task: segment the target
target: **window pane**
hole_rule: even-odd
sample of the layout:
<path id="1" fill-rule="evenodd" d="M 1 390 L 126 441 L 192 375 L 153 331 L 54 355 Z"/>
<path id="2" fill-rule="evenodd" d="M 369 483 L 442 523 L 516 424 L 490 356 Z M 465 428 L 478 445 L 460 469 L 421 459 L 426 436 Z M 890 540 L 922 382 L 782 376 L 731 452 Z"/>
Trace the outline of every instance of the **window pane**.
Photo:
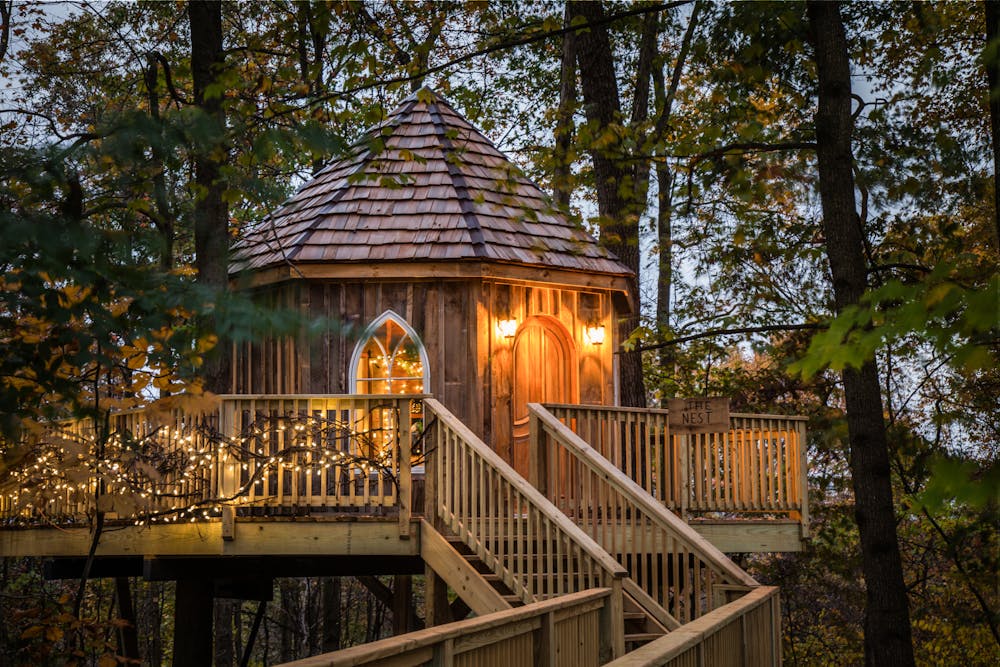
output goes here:
<path id="1" fill-rule="evenodd" d="M 364 344 L 356 373 L 356 391 L 369 394 L 389 393 L 398 394 L 423 393 L 425 376 L 420 347 L 397 321 L 388 320 Z"/>

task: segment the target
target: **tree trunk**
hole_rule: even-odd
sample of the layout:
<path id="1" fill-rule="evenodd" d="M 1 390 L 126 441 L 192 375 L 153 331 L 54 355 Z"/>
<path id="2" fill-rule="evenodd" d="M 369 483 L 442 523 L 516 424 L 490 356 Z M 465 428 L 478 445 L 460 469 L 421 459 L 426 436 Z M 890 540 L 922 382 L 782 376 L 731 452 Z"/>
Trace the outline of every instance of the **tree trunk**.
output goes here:
<path id="1" fill-rule="evenodd" d="M 228 207 L 224 199 L 225 185 L 222 174 L 223 159 L 219 157 L 225 153 L 225 121 L 222 103 L 223 93 L 217 90 L 210 90 L 224 68 L 224 58 L 221 10 L 223 3 L 201 0 L 193 0 L 188 4 L 191 44 L 191 63 L 194 101 L 204 114 L 203 122 L 211 124 L 215 141 L 194 147 L 194 164 L 196 192 L 193 214 L 196 258 L 195 263 L 199 283 L 218 294 L 225 291 L 228 285 L 229 219 Z M 224 392 L 229 390 L 229 369 L 225 343 L 221 341 L 205 361 L 204 374 L 207 389 L 217 392 Z"/>
<path id="2" fill-rule="evenodd" d="M 323 629 L 322 648 L 323 652 L 328 652 L 339 650 L 341 646 L 340 638 L 341 634 L 341 580 L 338 576 L 323 579 L 322 590 Z"/>
<path id="3" fill-rule="evenodd" d="M 214 615 L 215 637 L 214 643 L 215 667 L 232 667 L 236 662 L 236 655 L 234 646 L 233 627 L 233 601 L 229 599 L 215 599 Z"/>
<path id="4" fill-rule="evenodd" d="M 859 369 L 848 368 L 842 373 L 851 453 L 850 462 L 855 499 L 855 515 L 859 530 L 867 599 L 864 627 L 866 665 L 885 667 L 914 665 L 908 602 L 896 532 L 888 448 L 876 362 L 870 359 Z M 858 302 L 866 288 L 867 278 L 863 233 L 856 210 L 853 174 L 851 96 L 850 70 L 846 37 L 838 3 L 810 1 L 807 5 L 818 75 L 818 104 L 816 131 L 819 180 L 826 250 L 830 265 L 837 313 Z"/>
<path id="5" fill-rule="evenodd" d="M 668 327 L 672 309 L 671 294 L 673 279 L 673 249 L 672 202 L 674 173 L 667 161 L 670 152 L 665 144 L 669 128 L 672 109 L 684 67 L 704 3 L 698 0 L 693 7 L 671 74 L 668 86 L 665 79 L 665 64 L 660 57 L 656 59 L 653 71 L 654 101 L 657 112 L 656 122 L 652 144 L 658 157 L 655 172 L 658 186 L 657 221 L 659 256 L 657 291 L 656 322 L 659 327 Z M 673 348 L 667 345 L 660 353 L 660 367 L 670 368 L 673 364 Z"/>
<path id="6" fill-rule="evenodd" d="M 560 95 L 554 134 L 553 171 L 552 181 L 553 197 L 556 204 L 562 211 L 568 211 L 572 190 L 572 143 L 574 132 L 573 116 L 577 102 L 576 87 L 576 53 L 574 35 L 571 31 L 563 35 L 560 76 Z M 564 15 L 564 26 L 568 28 L 570 19 L 569 3 L 567 2 Z"/>
<path id="7" fill-rule="evenodd" d="M 627 339 L 639 325 L 640 301 L 638 289 L 640 272 L 639 249 L 639 210 L 636 204 L 637 196 L 632 170 L 627 167 L 624 154 L 621 107 L 610 40 L 605 26 L 599 25 L 576 33 L 577 57 L 588 125 L 592 136 L 602 138 L 601 148 L 590 148 L 600 219 L 601 234 L 600 242 L 615 254 L 634 274 L 628 281 L 629 298 L 632 312 L 619 320 L 618 334 L 621 340 Z M 619 375 L 620 401 L 622 405 L 644 407 L 645 401 L 641 355 L 637 350 L 619 354 Z M 568 4 L 569 20 L 577 19 L 592 24 L 605 18 L 600 2 L 573 2 Z"/>
<path id="8" fill-rule="evenodd" d="M 657 163 L 655 172 L 657 181 L 657 210 L 658 256 L 659 264 L 658 268 L 656 320 L 659 327 L 668 327 L 672 308 L 671 302 L 673 250 L 672 206 L 673 175 L 669 165 L 664 162 Z M 665 348 L 660 352 L 661 362 L 665 362 L 673 355 Z"/>
<path id="9" fill-rule="evenodd" d="M 159 109 L 158 76 L 159 65 L 155 54 L 150 52 L 147 56 L 147 65 L 144 72 L 150 116 L 154 119 L 158 128 L 158 135 L 151 148 L 152 176 L 155 208 L 154 217 L 154 224 L 160 235 L 162 246 L 160 250 L 160 267 L 166 271 L 172 270 L 175 239 L 174 217 L 168 202 L 163 151 L 162 147 L 163 135 L 162 123 Z"/>
<path id="10" fill-rule="evenodd" d="M 119 611 L 119 618 L 128 623 L 120 628 L 120 634 L 122 655 L 137 662 L 141 659 L 138 643 L 137 622 L 130 582 L 127 577 L 115 577 L 115 588 Z"/>
<path id="11" fill-rule="evenodd" d="M 985 0 L 986 51 L 987 57 L 985 62 L 989 89 L 989 103 L 991 122 L 991 134 L 993 149 L 994 173 L 994 221 L 998 251 L 1000 248 L 1000 0 Z"/>

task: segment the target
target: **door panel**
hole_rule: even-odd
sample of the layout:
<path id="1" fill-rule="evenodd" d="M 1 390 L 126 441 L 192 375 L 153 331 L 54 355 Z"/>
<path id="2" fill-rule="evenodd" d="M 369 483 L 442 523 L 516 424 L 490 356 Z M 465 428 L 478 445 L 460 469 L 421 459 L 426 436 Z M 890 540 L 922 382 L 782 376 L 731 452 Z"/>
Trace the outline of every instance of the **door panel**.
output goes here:
<path id="1" fill-rule="evenodd" d="M 575 401 L 574 371 L 575 357 L 570 340 L 558 324 L 540 316 L 528 320 L 517 333 L 513 347 L 513 365 L 514 373 L 512 409 L 513 424 L 512 433 L 512 464 L 521 475 L 527 477 L 529 468 L 529 420 L 528 403 L 566 403 Z"/>

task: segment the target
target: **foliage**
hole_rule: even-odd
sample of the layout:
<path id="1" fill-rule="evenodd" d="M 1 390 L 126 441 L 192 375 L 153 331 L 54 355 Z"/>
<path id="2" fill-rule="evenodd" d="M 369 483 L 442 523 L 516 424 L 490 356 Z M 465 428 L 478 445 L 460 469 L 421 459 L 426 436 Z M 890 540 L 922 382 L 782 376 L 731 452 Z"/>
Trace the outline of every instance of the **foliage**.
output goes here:
<path id="1" fill-rule="evenodd" d="M 831 288 L 819 230 L 812 118 L 816 83 L 802 3 L 704 3 L 667 122 L 659 129 L 655 93 L 645 120 L 592 131 L 578 99 L 571 104 L 573 213 L 584 219 L 594 210 L 594 173 L 584 155 L 594 144 L 617 143 L 627 166 L 667 167 L 667 180 L 651 183 L 652 200 L 669 195 L 665 220 L 652 204 L 641 212 L 643 268 L 657 268 L 655 222 L 672 224 L 672 305 L 662 321 L 647 320 L 634 338 L 640 346 L 719 328 L 828 322 L 825 332 L 711 337 L 644 354 L 651 397 L 729 394 L 735 409 L 808 413 L 815 534 L 806 553 L 758 560 L 760 577 L 782 584 L 789 632 L 786 658 L 801 664 L 859 660 L 861 600 L 841 392 L 834 371 L 877 357 L 883 368 L 884 399 L 893 449 L 899 523 L 919 654 L 928 663 L 968 662 L 997 653 L 986 630 L 990 620 L 971 590 L 977 586 L 995 611 L 998 422 L 1000 289 L 992 196 L 996 181 L 984 159 L 990 142 L 984 78 L 975 64 L 981 48 L 982 14 L 980 3 L 856 3 L 845 6 L 856 77 L 856 176 L 871 285 L 861 304 L 832 319 Z M 225 188 L 235 238 L 421 81 L 435 85 L 544 185 L 554 178 L 553 132 L 559 106 L 561 38 L 533 39 L 564 27 L 561 3 L 409 3 L 361 2 L 224 4 L 227 70 L 218 87 L 227 121 L 221 133 L 193 107 L 185 7 L 177 3 L 79 4 L 56 13 L 28 2 L 15 7 L 11 48 L 0 57 L 0 74 L 7 81 L 0 128 L 0 416 L 6 437 L 30 436 L 44 419 L 75 417 L 102 424 L 101 415 L 180 392 L 199 401 L 198 371 L 221 340 L 244 340 L 267 329 L 290 331 L 307 323 L 199 289 L 193 282 L 192 152 L 209 144 L 226 157 Z M 647 82 L 636 81 L 644 19 L 636 14 L 608 23 L 623 108 L 631 108 Z M 659 12 L 656 70 L 669 83 L 691 13 L 690 5 Z M 114 441 L 110 430 L 87 443 L 89 473 L 138 449 Z M 7 448 L 3 466 L 25 465 L 29 451 Z M 153 466 L 142 485 L 171 472 L 135 455 L 131 463 Z M 645 314 L 655 299 L 649 282 L 642 285 Z M 607 13 L 636 8 L 608 4 Z"/>

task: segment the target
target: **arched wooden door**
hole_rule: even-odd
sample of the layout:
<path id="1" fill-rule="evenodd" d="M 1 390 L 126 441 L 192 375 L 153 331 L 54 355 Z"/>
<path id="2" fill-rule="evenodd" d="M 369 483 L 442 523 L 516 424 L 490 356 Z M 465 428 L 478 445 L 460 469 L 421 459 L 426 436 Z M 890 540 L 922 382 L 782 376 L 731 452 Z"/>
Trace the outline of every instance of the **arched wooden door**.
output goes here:
<path id="1" fill-rule="evenodd" d="M 512 464 L 519 473 L 527 478 L 529 470 L 529 403 L 567 403 L 576 401 L 575 351 L 569 335 L 558 321 L 547 317 L 533 317 L 528 319 L 518 331 L 513 344 L 512 451 Z"/>

